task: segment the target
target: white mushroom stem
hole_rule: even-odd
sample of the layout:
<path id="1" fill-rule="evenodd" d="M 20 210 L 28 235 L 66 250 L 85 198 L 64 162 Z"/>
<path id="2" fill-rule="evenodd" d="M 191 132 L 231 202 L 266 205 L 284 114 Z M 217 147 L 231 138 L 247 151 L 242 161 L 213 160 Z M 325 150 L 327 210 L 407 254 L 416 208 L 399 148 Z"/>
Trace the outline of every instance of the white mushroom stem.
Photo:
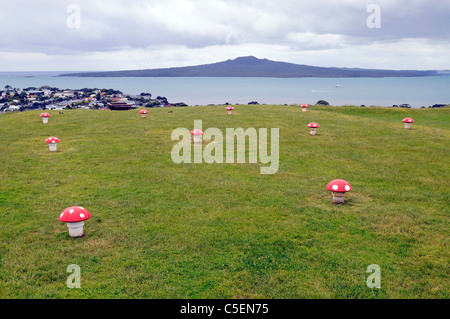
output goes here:
<path id="1" fill-rule="evenodd" d="M 196 143 L 202 143 L 202 136 L 200 135 L 194 135 L 193 138 L 193 142 Z"/>
<path id="2" fill-rule="evenodd" d="M 405 123 L 405 129 L 411 129 L 411 123 Z"/>
<path id="3" fill-rule="evenodd" d="M 307 108 L 302 108 L 302 111 L 305 112 L 307 111 Z"/>
<path id="4" fill-rule="evenodd" d="M 316 135 L 316 128 L 311 128 L 310 131 L 311 136 L 312 135 Z"/>
<path id="5" fill-rule="evenodd" d="M 345 192 L 332 192 L 333 198 L 333 203 L 343 203 L 345 202 L 344 197 L 345 199 L 344 195 L 345 197 Z"/>
<path id="6" fill-rule="evenodd" d="M 50 143 L 49 146 L 49 150 L 52 152 L 57 151 L 57 144 L 55 143 Z"/>
<path id="7" fill-rule="evenodd" d="M 67 226 L 69 230 L 69 235 L 72 237 L 79 237 L 83 236 L 84 232 L 83 231 L 84 221 L 80 221 L 82 222 L 67 222 Z"/>
<path id="8" fill-rule="evenodd" d="M 142 118 L 146 118 L 146 114 L 142 114 L 141 116 Z"/>
<path id="9" fill-rule="evenodd" d="M 48 123 L 48 117 L 43 117 L 42 120 L 43 118 L 43 123 L 46 124 Z"/>
<path id="10" fill-rule="evenodd" d="M 232 115 L 232 110 L 228 110 L 228 115 Z"/>

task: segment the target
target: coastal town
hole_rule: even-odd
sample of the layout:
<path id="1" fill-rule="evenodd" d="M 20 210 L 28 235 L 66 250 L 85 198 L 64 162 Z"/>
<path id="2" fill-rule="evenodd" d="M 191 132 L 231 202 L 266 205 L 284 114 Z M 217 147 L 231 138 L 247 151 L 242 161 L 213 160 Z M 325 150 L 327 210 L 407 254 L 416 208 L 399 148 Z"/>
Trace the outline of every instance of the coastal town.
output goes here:
<path id="1" fill-rule="evenodd" d="M 188 106 L 184 103 L 170 103 L 166 97 L 158 96 L 153 99 L 152 94 L 143 92 L 138 95 L 133 95 L 125 94 L 119 90 L 109 89 L 85 88 L 76 90 L 68 89 L 61 89 L 45 85 L 40 87 L 14 88 L 10 85 L 6 85 L 3 90 L 0 90 L 0 112 L 8 112 L 34 110 L 52 110 L 75 109 L 101 109 L 124 110 L 142 107 L 165 107 Z"/>

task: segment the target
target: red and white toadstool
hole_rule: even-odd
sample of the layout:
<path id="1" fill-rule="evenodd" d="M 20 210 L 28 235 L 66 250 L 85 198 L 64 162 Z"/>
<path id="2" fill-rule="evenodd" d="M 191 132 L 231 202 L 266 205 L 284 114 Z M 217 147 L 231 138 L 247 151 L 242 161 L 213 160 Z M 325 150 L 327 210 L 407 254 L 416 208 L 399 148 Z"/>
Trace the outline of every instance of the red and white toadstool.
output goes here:
<path id="1" fill-rule="evenodd" d="M 312 122 L 307 125 L 310 129 L 310 134 L 312 135 L 316 135 L 316 129 L 320 127 L 319 124 L 315 123 L 316 122 Z"/>
<path id="2" fill-rule="evenodd" d="M 225 109 L 227 110 L 229 115 L 231 115 L 233 110 L 234 110 L 234 107 L 230 106 Z"/>
<path id="3" fill-rule="evenodd" d="M 43 123 L 46 124 L 48 123 L 48 119 L 50 116 L 50 114 L 48 113 L 43 113 L 39 116 L 43 119 Z"/>
<path id="4" fill-rule="evenodd" d="M 195 129 L 191 131 L 190 134 L 193 135 L 193 142 L 196 143 L 202 143 L 202 135 L 204 134 L 201 130 L 197 129 Z"/>
<path id="5" fill-rule="evenodd" d="M 352 188 L 350 184 L 346 181 L 341 179 L 337 179 L 332 181 L 327 184 L 326 189 L 333 192 L 332 194 L 333 196 L 333 203 L 338 203 L 336 204 L 345 203 L 344 199 L 345 193 L 346 192 L 350 191 Z"/>
<path id="6" fill-rule="evenodd" d="M 148 111 L 144 109 L 139 112 L 140 113 L 142 118 L 146 118 L 146 114 L 148 114 Z"/>
<path id="7" fill-rule="evenodd" d="M 403 121 L 405 124 L 405 129 L 411 129 L 411 123 L 414 123 L 414 120 L 411 118 L 404 118 Z"/>
<path id="8" fill-rule="evenodd" d="M 57 143 L 61 142 L 59 138 L 55 137 L 50 137 L 45 140 L 45 143 L 49 144 L 49 149 L 52 153 L 53 152 L 57 150 Z"/>
<path id="9" fill-rule="evenodd" d="M 309 107 L 308 104 L 302 104 L 301 107 L 303 112 L 306 112 L 308 107 Z"/>
<path id="10" fill-rule="evenodd" d="M 69 235 L 72 237 L 79 237 L 83 236 L 84 232 L 83 231 L 84 221 L 90 218 L 91 214 L 84 208 L 79 206 L 73 206 L 67 208 L 62 212 L 58 218 L 61 222 L 66 222 L 69 230 Z"/>

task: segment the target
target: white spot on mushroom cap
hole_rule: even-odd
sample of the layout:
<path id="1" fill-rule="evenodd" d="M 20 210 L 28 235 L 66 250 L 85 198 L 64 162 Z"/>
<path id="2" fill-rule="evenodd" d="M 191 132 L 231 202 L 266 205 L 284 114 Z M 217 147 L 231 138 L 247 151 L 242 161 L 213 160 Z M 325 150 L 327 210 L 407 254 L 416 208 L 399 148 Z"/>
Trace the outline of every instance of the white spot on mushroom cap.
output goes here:
<path id="1" fill-rule="evenodd" d="M 338 185 L 333 185 L 332 188 L 333 190 L 337 190 L 339 188 Z"/>
<path id="2" fill-rule="evenodd" d="M 69 212 L 71 214 L 75 211 L 72 209 L 70 209 Z"/>
<path id="3" fill-rule="evenodd" d="M 81 218 L 84 218 L 85 216 L 82 212 L 80 215 Z"/>
<path id="4" fill-rule="evenodd" d="M 62 218 L 64 214 L 65 213 L 61 213 L 60 218 Z"/>
<path id="5" fill-rule="evenodd" d="M 350 186 L 349 185 L 345 185 L 345 187 L 344 187 L 346 191 L 349 191 L 350 190 Z"/>

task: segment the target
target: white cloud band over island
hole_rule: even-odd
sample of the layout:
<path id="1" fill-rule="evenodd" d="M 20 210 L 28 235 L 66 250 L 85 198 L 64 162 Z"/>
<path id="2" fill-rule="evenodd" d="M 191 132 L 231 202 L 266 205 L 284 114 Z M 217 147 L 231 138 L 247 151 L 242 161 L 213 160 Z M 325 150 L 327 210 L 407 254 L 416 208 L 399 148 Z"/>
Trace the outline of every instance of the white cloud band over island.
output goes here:
<path id="1" fill-rule="evenodd" d="M 450 0 L 347 0 L 343 1 L 321 0 L 312 1 L 286 0 L 279 1 L 221 0 L 202 1 L 198 0 L 132 1 L 67 0 L 63 1 L 35 0 L 3 0 L 0 12 L 0 71 L 99 71 L 158 68 L 206 64 L 249 55 L 279 61 L 319 66 L 352 67 L 386 69 L 399 69 L 437 70 L 450 69 L 450 20 Z M 368 8 L 372 4 L 379 8 L 379 28 L 370 28 L 367 22 L 372 13 Z"/>

